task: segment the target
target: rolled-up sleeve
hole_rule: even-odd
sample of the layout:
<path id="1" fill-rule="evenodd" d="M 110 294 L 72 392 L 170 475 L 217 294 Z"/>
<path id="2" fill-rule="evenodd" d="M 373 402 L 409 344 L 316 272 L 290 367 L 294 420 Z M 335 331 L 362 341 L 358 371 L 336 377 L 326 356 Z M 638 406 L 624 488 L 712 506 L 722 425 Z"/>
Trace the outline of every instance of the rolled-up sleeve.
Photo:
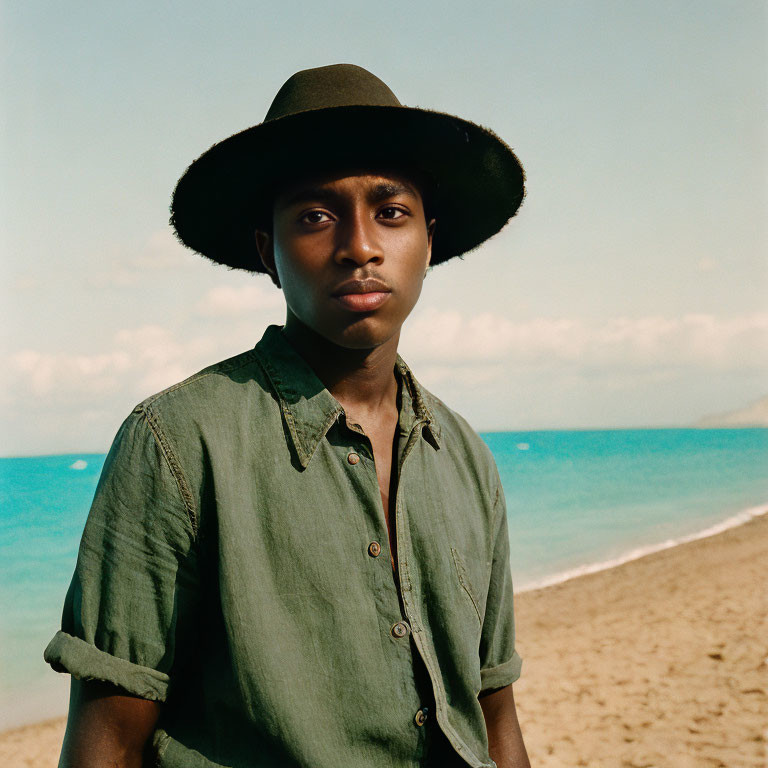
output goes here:
<path id="1" fill-rule="evenodd" d="M 513 600 L 513 588 L 510 559 L 509 536 L 505 495 L 499 479 L 494 506 L 495 512 L 494 538 L 491 574 L 480 643 L 481 681 L 481 693 L 504 687 L 516 681 L 521 675 L 522 660 L 515 647 L 515 626 Z"/>
<path id="2" fill-rule="evenodd" d="M 122 423 L 107 455 L 81 539 L 75 571 L 65 599 L 61 627 L 46 648 L 43 657 L 56 671 L 68 673 L 79 679 L 109 681 L 132 694 L 151 700 L 164 701 L 178 663 L 191 651 L 189 626 L 195 619 L 199 591 L 197 559 L 195 542 L 196 518 L 185 489 L 183 475 L 156 420 L 140 405 Z"/>

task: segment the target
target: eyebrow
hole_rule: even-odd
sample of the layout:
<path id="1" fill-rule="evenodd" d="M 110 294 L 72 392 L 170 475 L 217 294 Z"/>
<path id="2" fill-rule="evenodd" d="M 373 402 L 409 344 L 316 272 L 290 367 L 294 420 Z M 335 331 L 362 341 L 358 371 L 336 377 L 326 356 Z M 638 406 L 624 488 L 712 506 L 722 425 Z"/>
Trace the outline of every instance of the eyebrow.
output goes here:
<path id="1" fill-rule="evenodd" d="M 367 200 L 372 203 L 378 203 L 393 197 L 404 194 L 417 198 L 417 193 L 411 185 L 404 182 L 383 182 L 375 185 L 367 192 Z M 336 200 L 341 196 L 336 192 L 328 188 L 317 186 L 303 186 L 283 201 L 283 205 L 287 207 L 307 200 L 330 201 Z"/>

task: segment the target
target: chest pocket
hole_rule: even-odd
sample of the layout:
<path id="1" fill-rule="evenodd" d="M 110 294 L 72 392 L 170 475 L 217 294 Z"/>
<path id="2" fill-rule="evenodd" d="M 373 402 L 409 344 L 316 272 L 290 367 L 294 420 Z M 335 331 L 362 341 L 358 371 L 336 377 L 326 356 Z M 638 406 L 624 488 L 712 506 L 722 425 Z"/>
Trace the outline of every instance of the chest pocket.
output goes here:
<path id="1" fill-rule="evenodd" d="M 482 626 L 483 618 L 484 606 L 479 599 L 478 594 L 474 588 L 470 579 L 466 565 L 462 556 L 456 547 L 451 546 L 452 557 L 459 582 L 463 590 L 473 606 L 479 622 Z"/>

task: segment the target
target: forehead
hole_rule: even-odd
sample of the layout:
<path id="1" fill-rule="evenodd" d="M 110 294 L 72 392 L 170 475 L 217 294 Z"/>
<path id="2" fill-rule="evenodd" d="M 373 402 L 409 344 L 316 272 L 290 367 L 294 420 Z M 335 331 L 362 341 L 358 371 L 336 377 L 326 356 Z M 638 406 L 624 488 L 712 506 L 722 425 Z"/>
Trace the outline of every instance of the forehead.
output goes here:
<path id="1" fill-rule="evenodd" d="M 285 207 L 306 198 L 331 193 L 343 194 L 346 192 L 363 190 L 366 194 L 382 198 L 405 194 L 421 200 L 422 186 L 417 173 L 406 170 L 376 167 L 372 168 L 355 168 L 324 172 L 320 171 L 309 173 L 286 180 L 279 186 L 275 199 L 275 203 Z"/>

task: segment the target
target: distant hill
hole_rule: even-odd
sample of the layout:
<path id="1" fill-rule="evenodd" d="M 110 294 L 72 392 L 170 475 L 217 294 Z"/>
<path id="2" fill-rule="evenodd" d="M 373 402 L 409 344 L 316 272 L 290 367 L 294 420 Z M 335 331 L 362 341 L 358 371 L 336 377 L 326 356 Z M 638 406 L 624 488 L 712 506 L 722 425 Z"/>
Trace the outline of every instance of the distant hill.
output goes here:
<path id="1" fill-rule="evenodd" d="M 729 412 L 707 416 L 699 420 L 694 426 L 711 428 L 716 427 L 768 427 L 768 395 L 743 408 Z"/>

